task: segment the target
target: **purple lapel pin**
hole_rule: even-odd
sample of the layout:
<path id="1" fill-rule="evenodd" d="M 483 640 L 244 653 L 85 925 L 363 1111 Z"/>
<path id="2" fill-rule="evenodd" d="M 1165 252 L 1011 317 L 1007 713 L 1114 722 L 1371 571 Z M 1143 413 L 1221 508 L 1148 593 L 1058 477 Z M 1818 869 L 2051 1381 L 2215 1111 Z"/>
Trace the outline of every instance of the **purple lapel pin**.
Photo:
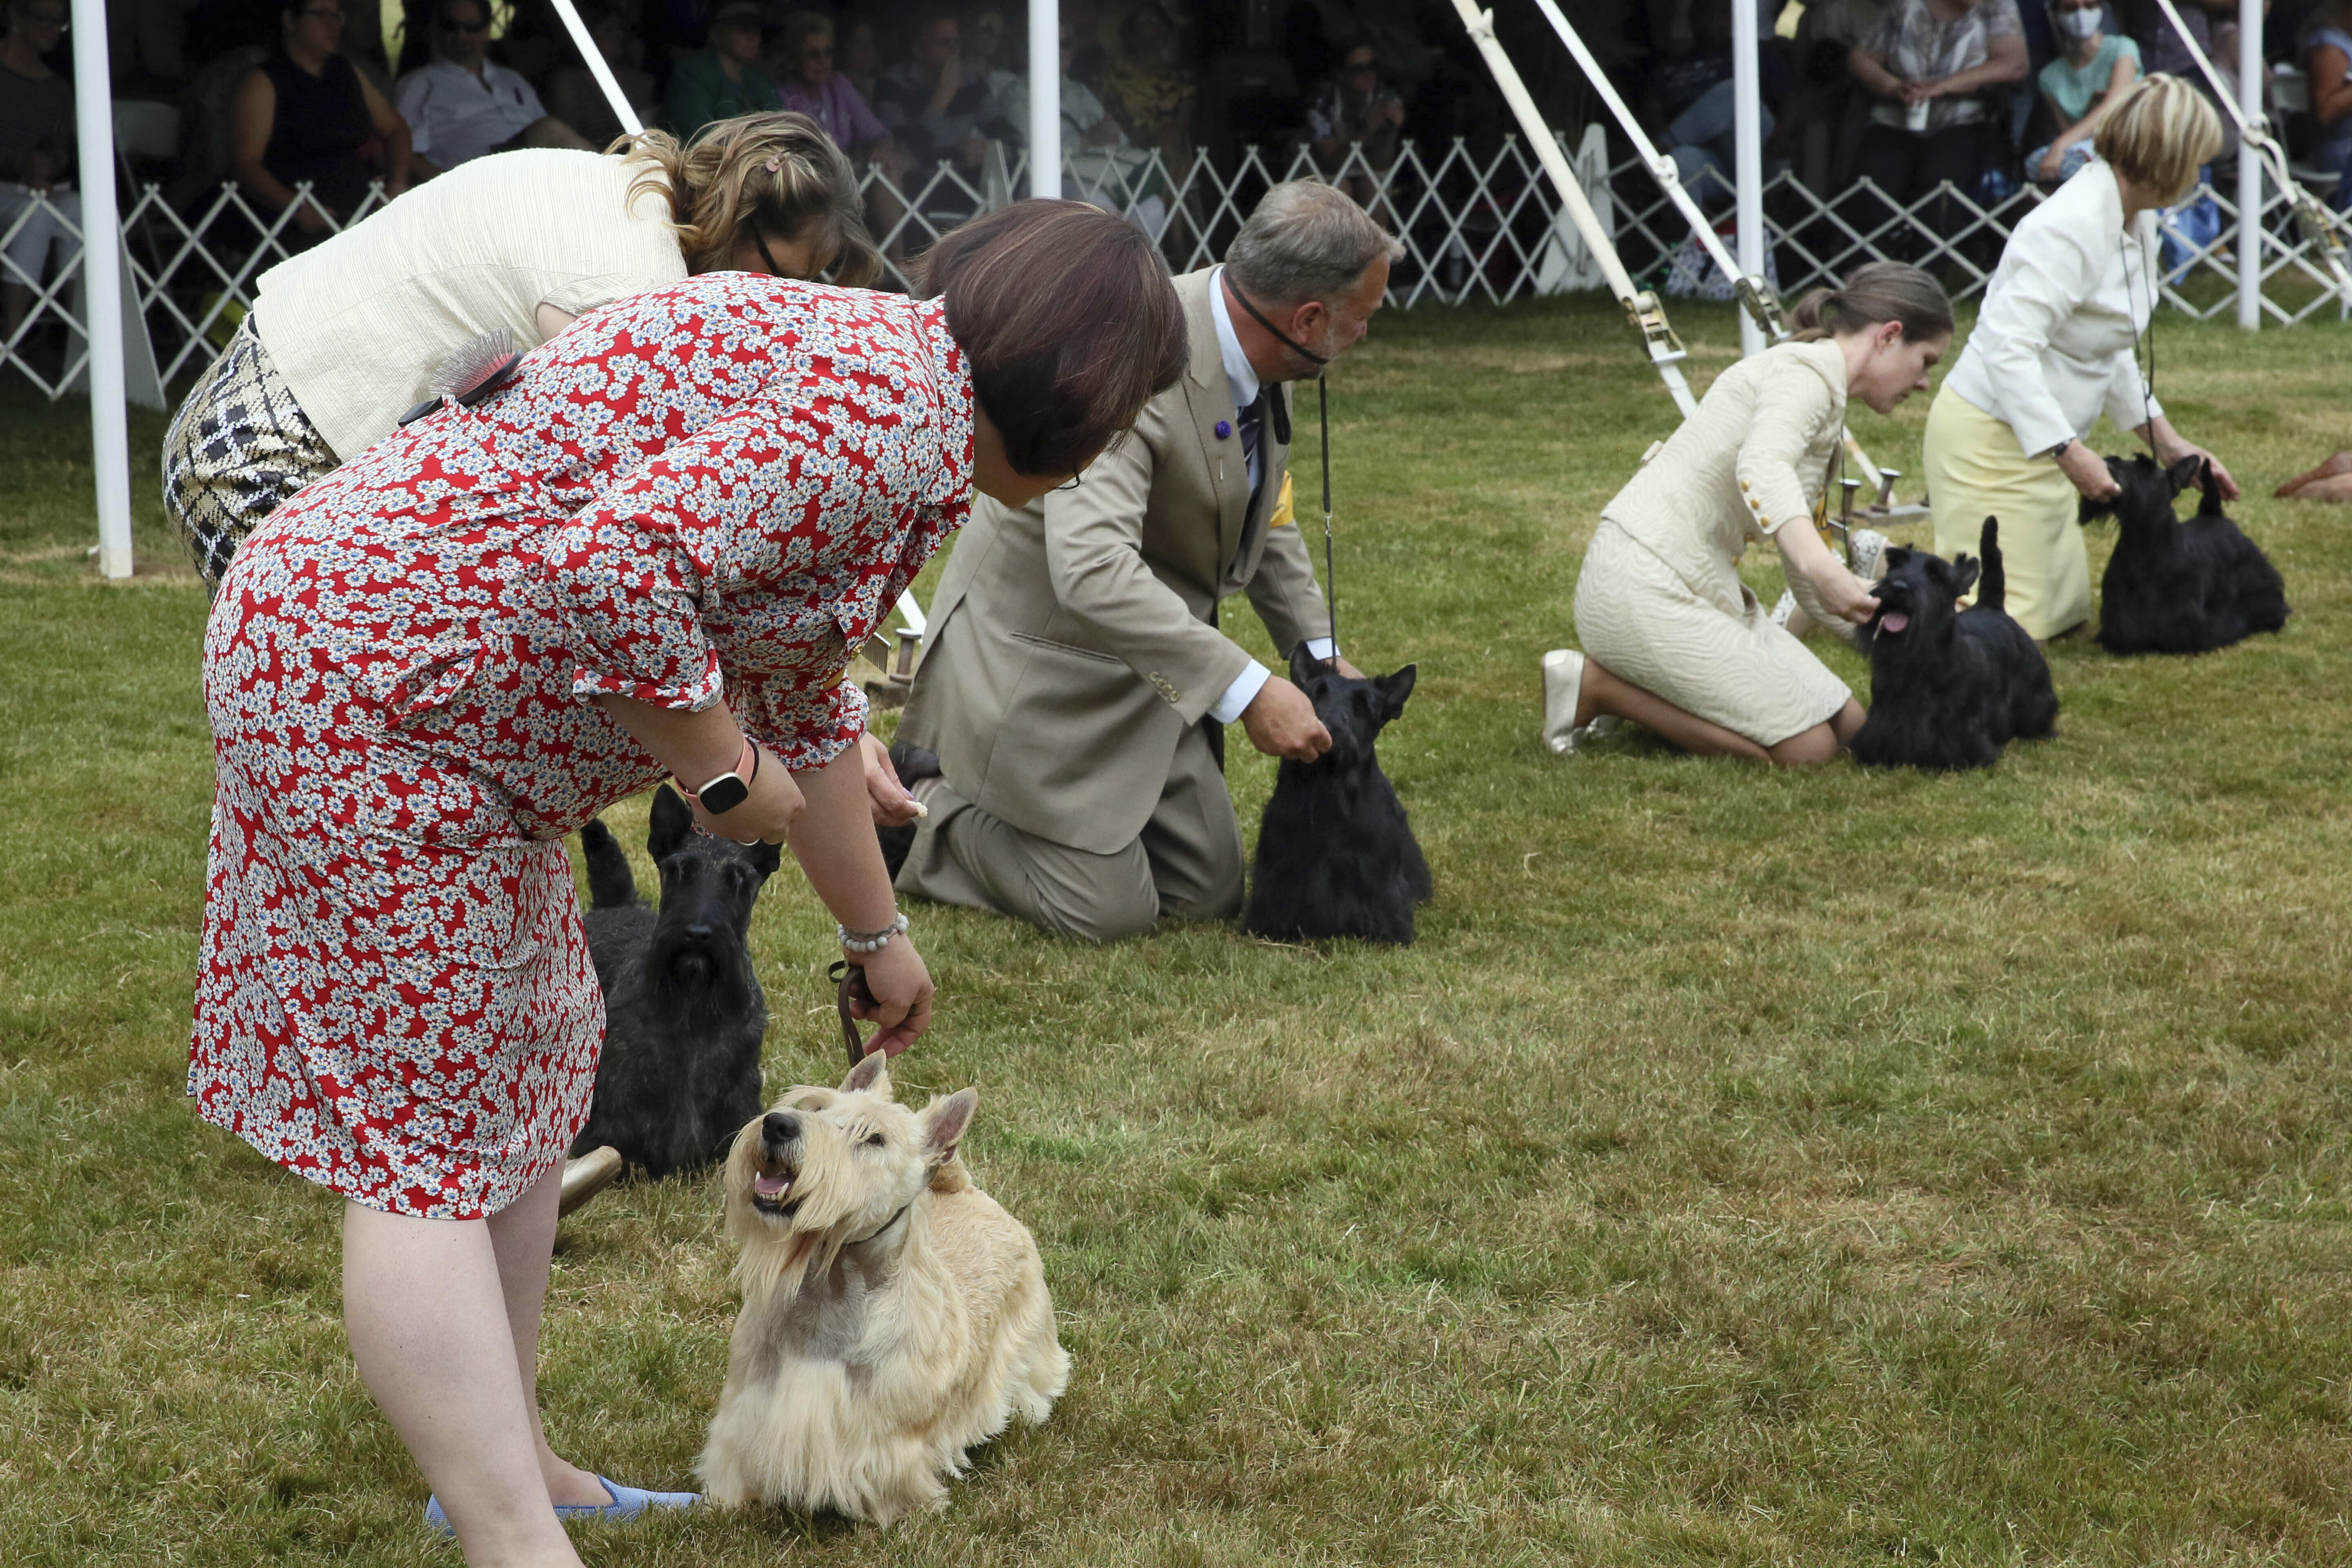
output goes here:
<path id="1" fill-rule="evenodd" d="M 1220 419 L 1214 426 L 1214 435 L 1220 440 L 1229 438 L 1232 433 L 1232 426 L 1231 422 Z"/>

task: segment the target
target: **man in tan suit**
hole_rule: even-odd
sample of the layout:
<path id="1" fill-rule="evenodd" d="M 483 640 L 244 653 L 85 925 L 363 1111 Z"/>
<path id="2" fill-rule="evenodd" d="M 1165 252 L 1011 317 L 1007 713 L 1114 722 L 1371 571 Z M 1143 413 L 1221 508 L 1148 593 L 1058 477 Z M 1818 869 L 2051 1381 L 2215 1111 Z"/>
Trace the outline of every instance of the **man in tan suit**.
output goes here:
<path id="1" fill-rule="evenodd" d="M 1308 699 L 1218 630 L 1219 602 L 1244 592 L 1284 655 L 1300 643 L 1331 658 L 1330 622 L 1300 530 L 1278 514 L 1291 427 L 1286 382 L 1310 376 L 1361 337 L 1401 247 L 1344 195 L 1317 182 L 1293 182 L 1270 189 L 1235 238 L 1223 266 L 1177 279 L 1192 346 L 1188 374 L 1149 404 L 1138 424 L 1068 487 L 1017 511 L 977 497 L 933 604 L 931 637 L 898 736 L 938 755 L 943 776 L 910 783 L 928 810 L 896 883 L 907 894 L 1013 914 L 1059 933 L 1106 942 L 1149 930 L 1162 914 L 1207 920 L 1239 910 L 1244 872 L 1239 826 L 1222 776 L 1223 724 L 1238 721 L 1259 752 L 1311 761 L 1331 743 Z"/>

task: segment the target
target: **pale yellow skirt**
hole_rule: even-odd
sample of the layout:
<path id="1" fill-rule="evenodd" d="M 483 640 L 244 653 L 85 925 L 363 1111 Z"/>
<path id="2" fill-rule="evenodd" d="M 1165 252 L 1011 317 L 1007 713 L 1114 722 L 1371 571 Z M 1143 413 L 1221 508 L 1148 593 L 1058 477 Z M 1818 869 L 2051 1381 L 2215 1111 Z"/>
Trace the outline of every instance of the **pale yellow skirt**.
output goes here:
<path id="1" fill-rule="evenodd" d="M 2044 640 L 2086 623 L 2092 611 L 2090 576 L 2074 485 L 2052 459 L 2026 456 L 2009 426 L 1953 393 L 1948 384 L 1936 395 L 1926 426 L 1924 465 L 1937 555 L 1979 554 L 1982 526 L 1988 515 L 1999 518 L 1998 538 L 2006 574 L 2006 610 L 2035 638 Z"/>

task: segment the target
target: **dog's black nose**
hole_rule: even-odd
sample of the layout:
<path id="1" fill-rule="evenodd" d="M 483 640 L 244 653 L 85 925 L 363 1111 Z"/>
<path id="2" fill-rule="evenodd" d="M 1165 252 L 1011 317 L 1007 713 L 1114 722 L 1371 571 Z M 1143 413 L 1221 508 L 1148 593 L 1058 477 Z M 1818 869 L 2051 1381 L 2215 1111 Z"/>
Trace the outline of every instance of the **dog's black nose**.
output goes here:
<path id="1" fill-rule="evenodd" d="M 797 1117 L 791 1112 L 769 1112 L 762 1121 L 763 1139 L 768 1142 L 780 1143 L 791 1142 L 800 1138 L 801 1129 Z"/>
<path id="2" fill-rule="evenodd" d="M 708 924 L 688 924 L 685 929 L 686 933 L 689 938 L 698 941 L 708 940 L 712 934 L 714 928 Z"/>

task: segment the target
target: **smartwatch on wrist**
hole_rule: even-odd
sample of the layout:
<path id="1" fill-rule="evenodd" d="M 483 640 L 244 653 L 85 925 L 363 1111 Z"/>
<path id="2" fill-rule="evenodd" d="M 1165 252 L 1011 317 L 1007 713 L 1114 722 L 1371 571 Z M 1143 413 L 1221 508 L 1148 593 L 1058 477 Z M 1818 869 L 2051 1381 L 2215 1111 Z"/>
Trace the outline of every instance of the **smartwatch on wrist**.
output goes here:
<path id="1" fill-rule="evenodd" d="M 2054 460 L 2062 457 L 2068 448 L 2074 444 L 2076 438 L 2070 437 L 2045 451 L 2042 456 Z"/>
<path id="2" fill-rule="evenodd" d="M 717 775 L 697 789 L 688 789 L 681 783 L 679 787 L 708 815 L 714 816 L 726 814 L 740 805 L 749 797 L 751 780 L 756 778 L 760 758 L 756 745 L 746 737 L 744 743 L 744 752 L 732 771 Z"/>

